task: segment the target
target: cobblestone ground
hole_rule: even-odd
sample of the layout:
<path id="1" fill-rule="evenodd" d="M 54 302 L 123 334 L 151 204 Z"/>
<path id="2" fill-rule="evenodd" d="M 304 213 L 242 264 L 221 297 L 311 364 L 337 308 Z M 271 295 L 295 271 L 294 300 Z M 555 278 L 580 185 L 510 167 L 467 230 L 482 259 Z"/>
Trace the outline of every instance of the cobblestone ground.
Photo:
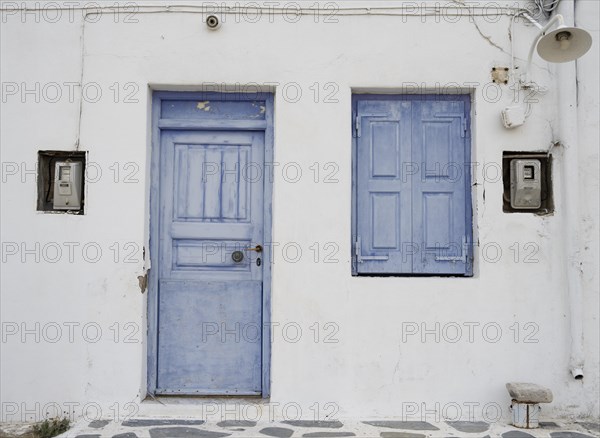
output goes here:
<path id="1" fill-rule="evenodd" d="M 539 429 L 518 429 L 507 424 L 463 421 L 436 423 L 416 421 L 288 421 L 269 423 L 258 423 L 250 421 L 223 421 L 215 423 L 208 423 L 201 420 L 183 419 L 152 419 L 144 418 L 116 422 L 108 420 L 97 420 L 90 423 L 79 421 L 66 433 L 59 436 L 63 438 L 233 438 L 341 438 L 345 437 L 368 438 L 591 438 L 600 437 L 599 423 L 594 422 L 542 422 Z M 30 437 L 25 428 L 5 425 L 4 432 L 0 431 L 0 437 Z"/>

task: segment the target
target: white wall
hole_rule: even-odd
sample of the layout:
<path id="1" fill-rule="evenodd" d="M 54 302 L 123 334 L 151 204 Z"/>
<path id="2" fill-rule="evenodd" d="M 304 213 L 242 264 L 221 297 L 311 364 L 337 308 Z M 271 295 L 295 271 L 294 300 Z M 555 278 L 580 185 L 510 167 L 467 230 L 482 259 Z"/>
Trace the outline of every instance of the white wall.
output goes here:
<path id="1" fill-rule="evenodd" d="M 548 88 L 524 127 L 509 131 L 500 124 L 500 110 L 511 102 L 511 90 L 502 85 L 500 101 L 495 101 L 496 86 L 490 86 L 490 67 L 510 65 L 509 16 L 464 18 L 450 21 L 441 17 L 339 16 L 336 23 L 314 23 L 314 17 L 303 17 L 296 23 L 266 16 L 256 23 L 246 16 L 238 23 L 230 19 L 217 33 L 206 30 L 200 13 L 135 13 L 131 24 L 105 11 L 96 23 L 82 23 L 80 10 L 56 20 L 46 9 L 48 16 L 5 12 L 2 24 L 2 231 L 3 251 L 1 313 L 3 324 L 0 395 L 4 420 L 17 420 L 37 403 L 80 403 L 73 410 L 80 416 L 84 402 L 97 402 L 108 416 L 145 396 L 146 295 L 140 292 L 137 277 L 145 272 L 140 250 L 148 240 L 149 88 L 197 89 L 204 83 L 276 83 L 275 162 L 296 162 L 304 169 L 300 183 L 288 183 L 278 171 L 274 184 L 273 237 L 281 246 L 294 241 L 303 248 L 303 258 L 292 264 L 276 253 L 273 271 L 272 321 L 298 324 L 304 332 L 299 343 L 286 342 L 279 327 L 274 329 L 271 403 L 300 403 L 305 418 L 314 416 L 314 402 L 339 405 L 338 417 L 400 416 L 418 404 L 417 418 L 436 407 L 452 417 L 458 403 L 465 418 L 472 403 L 475 417 L 493 419 L 499 406 L 507 417 L 508 396 L 503 384 L 509 381 L 532 381 L 552 388 L 556 400 L 543 412 L 545 417 L 598 415 L 599 364 L 598 351 L 598 10 L 597 2 L 579 1 L 577 13 L 578 23 L 592 31 L 595 47 L 578 62 L 580 99 L 580 174 L 560 175 L 561 148 L 555 148 L 555 215 L 547 216 L 502 213 L 502 183 L 497 178 L 503 150 L 546 151 L 558 139 L 554 69 L 536 56 L 534 78 Z M 473 189 L 476 239 L 490 252 L 476 251 L 475 278 L 357 278 L 350 275 L 351 134 L 349 127 L 352 88 L 398 90 L 412 81 L 431 89 L 441 83 L 473 90 L 473 161 L 480 162 Z M 85 216 L 36 213 L 36 176 L 23 171 L 34 169 L 38 150 L 75 148 L 76 142 L 103 171 L 98 182 L 87 184 Z M 585 299 L 585 380 L 575 382 L 568 372 L 569 318 L 566 293 L 563 220 L 559 184 L 574 184 L 578 175 L 582 192 L 581 213 L 585 246 L 581 253 Z M 458 343 L 411 336 L 403 341 L 403 327 L 412 322 L 432 328 L 456 322 L 465 329 Z M 104 96 L 95 104 L 92 86 L 80 112 L 78 88 L 71 103 L 65 85 L 63 98 L 53 104 L 52 83 L 98 84 Z M 536 28 L 518 20 L 514 37 L 518 64 L 522 66 Z M 311 164 L 338 163 L 338 184 L 314 183 Z M 310 245 L 339 244 L 338 263 L 315 263 Z M 283 91 L 291 82 L 301 85 L 304 95 L 297 103 L 285 98 Z M 485 341 L 482 326 L 498 324 L 503 331 L 497 343 Z M 85 260 L 82 246 L 92 243 L 103 250 L 96 264 Z M 323 103 L 324 83 L 336 83 L 338 103 Z M 323 343 L 326 322 L 336 323 L 338 343 Z M 126 162 L 138 166 L 137 183 L 124 183 Z M 82 334 L 84 324 L 97 324 L 102 330 L 102 340 L 93 344 L 94 330 Z M 135 263 L 123 263 L 129 241 L 139 249 Z M 22 322 L 41 335 L 38 343 L 32 333 L 22 342 Z M 123 102 L 130 83 L 136 84 L 135 103 Z M 524 263 L 530 241 L 536 249 L 536 263 Z M 11 255 L 11 241 L 35 251 Z M 19 94 L 24 86 L 33 88 L 39 82 L 39 97 Z M 143 405 L 140 412 L 167 413 L 166 407 Z M 321 88 L 320 102 L 316 104 L 310 86 L 318 81 Z M 49 263 L 54 254 L 54 242 L 64 250 L 59 262 Z M 64 323 L 78 322 L 72 343 Z M 71 264 L 65 242 L 78 242 Z M 63 327 L 62 335 L 55 344 L 53 322 Z M 319 343 L 310 328 L 316 321 L 321 328 Z M 466 323 L 478 323 L 470 343 Z M 17 83 L 18 94 L 10 95 L 7 83 Z M 114 103 L 114 82 L 122 91 Z M 138 328 L 130 344 L 123 337 Z M 534 343 L 524 342 L 535 328 Z M 121 168 L 116 182 L 113 164 Z M 521 249 L 515 261 L 514 243 Z M 121 249 L 115 263 L 115 243 Z M 495 247 L 503 250 L 496 262 Z M 88 258 L 96 257 L 90 244 Z"/>

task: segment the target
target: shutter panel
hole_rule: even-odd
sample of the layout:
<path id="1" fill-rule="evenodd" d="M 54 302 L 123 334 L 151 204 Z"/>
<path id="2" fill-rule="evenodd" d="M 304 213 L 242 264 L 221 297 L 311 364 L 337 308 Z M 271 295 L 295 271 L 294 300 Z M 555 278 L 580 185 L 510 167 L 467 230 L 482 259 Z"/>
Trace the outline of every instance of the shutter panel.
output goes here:
<path id="1" fill-rule="evenodd" d="M 440 274 L 471 274 L 471 225 L 469 201 L 470 172 L 467 152 L 465 102 L 461 100 L 452 101 L 448 100 L 423 100 L 413 102 L 412 115 L 412 161 L 419 164 L 419 173 L 413 176 L 412 185 L 413 238 L 419 249 L 413 256 L 413 273 Z"/>
<path id="2" fill-rule="evenodd" d="M 354 260 L 357 274 L 391 274 L 410 273 L 412 269 L 412 257 L 406 255 L 403 249 L 411 240 L 411 184 L 410 177 L 406 178 L 403 168 L 410 160 L 411 124 L 411 103 L 406 101 L 378 100 L 359 100 L 357 104 L 357 126 L 356 183 L 356 232 L 354 244 Z"/>

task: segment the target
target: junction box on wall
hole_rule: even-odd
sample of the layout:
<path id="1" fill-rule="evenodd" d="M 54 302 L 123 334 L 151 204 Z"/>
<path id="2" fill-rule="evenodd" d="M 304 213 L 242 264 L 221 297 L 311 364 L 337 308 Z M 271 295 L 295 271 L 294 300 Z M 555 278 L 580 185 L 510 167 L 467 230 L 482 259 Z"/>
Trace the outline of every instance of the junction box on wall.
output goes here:
<path id="1" fill-rule="evenodd" d="M 76 214 L 83 214 L 84 208 L 84 179 L 86 160 L 86 153 L 81 151 L 38 151 L 38 185 L 37 210 L 47 212 L 58 212 Z"/>
<path id="2" fill-rule="evenodd" d="M 550 154 L 535 152 L 511 152 L 505 151 L 503 155 L 503 211 L 507 213 L 525 213 L 548 214 L 554 212 L 554 206 L 552 192 L 552 177 L 551 173 L 552 163 L 552 158 Z"/>

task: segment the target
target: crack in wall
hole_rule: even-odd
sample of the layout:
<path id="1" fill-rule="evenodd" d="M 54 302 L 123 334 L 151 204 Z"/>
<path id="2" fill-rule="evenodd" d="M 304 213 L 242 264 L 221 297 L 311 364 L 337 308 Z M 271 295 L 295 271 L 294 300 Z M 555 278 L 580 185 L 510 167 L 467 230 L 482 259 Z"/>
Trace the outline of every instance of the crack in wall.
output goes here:
<path id="1" fill-rule="evenodd" d="M 472 21 L 476 29 L 481 36 L 483 38 L 492 46 L 498 49 L 502 52 L 508 55 L 510 55 L 510 53 L 503 48 L 492 40 L 491 36 L 487 36 L 483 33 L 481 29 L 477 23 L 474 17 Z M 510 36 L 510 31 L 509 33 L 509 38 Z"/>

